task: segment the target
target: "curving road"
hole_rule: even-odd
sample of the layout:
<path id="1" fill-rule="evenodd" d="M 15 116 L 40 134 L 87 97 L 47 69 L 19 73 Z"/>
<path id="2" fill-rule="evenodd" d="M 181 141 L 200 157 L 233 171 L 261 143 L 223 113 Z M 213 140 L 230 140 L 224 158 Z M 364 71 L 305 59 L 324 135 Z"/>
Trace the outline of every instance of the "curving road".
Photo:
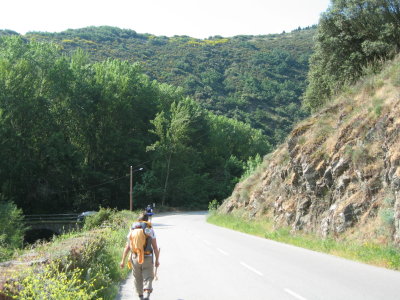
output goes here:
<path id="1" fill-rule="evenodd" d="M 371 299 L 400 300 L 400 272 L 379 268 L 260 238 L 218 227 L 205 222 L 206 212 L 172 214 L 155 217 L 153 223 L 161 250 L 160 259 L 161 265 L 158 271 L 159 280 L 154 282 L 154 291 L 151 300 L 249 300 L 263 300 L 268 299 L 287 300 L 347 300 L 367 300 Z M 136 299 L 133 290 L 131 276 L 121 288 L 118 300 Z"/>

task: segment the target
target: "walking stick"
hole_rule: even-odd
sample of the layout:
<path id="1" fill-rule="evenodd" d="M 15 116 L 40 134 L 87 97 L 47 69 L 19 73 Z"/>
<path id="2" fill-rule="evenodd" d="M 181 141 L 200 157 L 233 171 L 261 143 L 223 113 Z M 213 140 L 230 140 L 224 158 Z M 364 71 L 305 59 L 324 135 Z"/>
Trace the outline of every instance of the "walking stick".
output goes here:
<path id="1" fill-rule="evenodd" d="M 155 279 L 157 282 L 158 278 L 157 273 L 158 269 L 158 265 L 155 269 Z M 161 247 L 160 249 L 159 247 L 159 252 L 158 256 L 160 256 Z"/>

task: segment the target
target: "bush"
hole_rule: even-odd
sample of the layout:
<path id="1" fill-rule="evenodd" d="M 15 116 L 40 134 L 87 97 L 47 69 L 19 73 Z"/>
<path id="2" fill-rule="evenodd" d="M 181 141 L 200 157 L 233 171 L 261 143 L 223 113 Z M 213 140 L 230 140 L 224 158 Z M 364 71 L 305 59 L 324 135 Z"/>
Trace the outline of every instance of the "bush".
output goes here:
<path id="1" fill-rule="evenodd" d="M 31 299 L 65 299 L 88 300 L 97 298 L 96 294 L 100 291 L 93 288 L 93 282 L 96 280 L 82 280 L 82 270 L 78 269 L 75 269 L 71 271 L 63 270 L 59 270 L 59 266 L 55 263 L 45 266 L 44 270 L 30 269 L 21 280 L 16 281 L 6 287 L 14 299 L 26 300 Z M 14 291 L 18 291 L 18 295 L 13 295 Z"/>
<path id="2" fill-rule="evenodd" d="M 219 202 L 215 199 L 210 202 L 209 203 L 208 208 L 209 212 L 213 212 L 217 210 L 219 206 Z"/>
<path id="3" fill-rule="evenodd" d="M 134 211 L 124 210 L 115 213 L 110 216 L 110 218 L 109 222 L 112 227 L 112 228 L 116 228 L 121 229 L 125 228 L 128 230 L 133 222 L 136 221 L 139 216 L 139 211 Z"/>
<path id="4" fill-rule="evenodd" d="M 94 228 L 102 226 L 110 221 L 112 217 L 116 212 L 115 210 L 108 208 L 101 208 L 101 206 L 99 210 L 96 214 L 88 216 L 85 218 L 84 225 L 83 229 L 86 230 L 94 229 Z"/>
<path id="5" fill-rule="evenodd" d="M 362 1 L 333 1 L 327 11 L 321 15 L 315 40 L 316 41 L 314 53 L 310 60 L 310 70 L 308 76 L 309 84 L 303 98 L 305 106 L 315 110 L 323 105 L 333 96 L 347 86 L 355 82 L 364 75 L 375 73 L 381 69 L 383 61 L 393 58 L 394 54 L 398 53 L 400 29 L 397 23 L 400 16 L 400 5 L 398 1 L 386 0 L 364 0 Z M 374 83 L 370 81 L 368 90 L 373 90 Z"/>
<path id="6" fill-rule="evenodd" d="M 88 218 L 88 226 L 94 226 L 93 230 L 74 232 L 55 237 L 51 242 L 38 246 L 35 251 L 39 257 L 47 257 L 50 252 L 51 257 L 47 265 L 39 265 L 27 266 L 10 276 L 9 280 L 10 284 L 1 290 L 16 299 L 115 299 L 122 279 L 126 278 L 129 272 L 127 268 L 121 269 L 119 265 L 122 251 L 126 243 L 126 238 L 131 222 L 137 218 L 137 212 L 125 211 L 117 212 L 110 209 L 100 209 L 99 213 Z M 105 224 L 107 222 L 107 228 L 97 228 Z"/>
<path id="7" fill-rule="evenodd" d="M 379 213 L 380 217 L 384 224 L 390 227 L 394 226 L 395 216 L 393 208 L 383 208 Z"/>
<path id="8" fill-rule="evenodd" d="M 244 166 L 244 171 L 242 176 L 240 179 L 240 181 L 242 181 L 249 177 L 261 164 L 262 163 L 262 159 L 260 155 L 258 154 L 257 154 L 253 157 L 249 157 L 247 161 Z"/>
<path id="9" fill-rule="evenodd" d="M 14 203 L 9 201 L 5 201 L 0 198 L 0 261 L 8 259 L 13 251 L 11 250 L 22 247 L 24 237 L 25 229 L 23 219 L 22 210 L 18 209 Z"/>

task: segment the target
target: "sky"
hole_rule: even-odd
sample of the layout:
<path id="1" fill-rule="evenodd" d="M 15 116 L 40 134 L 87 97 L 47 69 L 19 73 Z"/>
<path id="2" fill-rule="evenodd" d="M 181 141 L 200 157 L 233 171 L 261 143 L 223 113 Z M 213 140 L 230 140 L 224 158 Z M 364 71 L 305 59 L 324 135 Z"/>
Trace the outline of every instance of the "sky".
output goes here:
<path id="1" fill-rule="evenodd" d="M 134 30 L 138 33 L 146 33 L 165 36 L 184 35 L 202 39 L 217 35 L 225 37 L 231 37 L 237 35 L 259 35 L 275 33 L 288 32 L 299 27 L 306 27 L 318 23 L 320 14 L 328 8 L 330 0 L 140 0 L 2 0 L 0 4 L 0 29 L 9 29 L 22 34 L 31 31 L 59 32 L 69 29 L 75 29 L 90 26 L 100 26 L 105 25 Z"/>

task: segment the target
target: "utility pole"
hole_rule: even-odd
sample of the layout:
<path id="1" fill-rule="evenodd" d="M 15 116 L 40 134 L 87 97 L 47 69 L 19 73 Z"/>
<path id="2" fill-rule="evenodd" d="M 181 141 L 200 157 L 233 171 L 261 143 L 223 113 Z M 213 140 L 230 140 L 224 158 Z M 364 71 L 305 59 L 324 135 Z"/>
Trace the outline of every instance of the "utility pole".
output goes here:
<path id="1" fill-rule="evenodd" d="M 142 168 L 137 169 L 133 170 L 132 171 L 132 166 L 130 166 L 130 211 L 133 211 L 133 199 L 132 201 L 133 193 L 133 173 L 137 171 L 141 171 L 144 169 Z"/>
<path id="2" fill-rule="evenodd" d="M 133 209 L 132 194 L 132 179 L 133 181 L 132 176 L 133 172 L 132 171 L 132 166 L 130 166 L 130 211 L 134 210 Z"/>

